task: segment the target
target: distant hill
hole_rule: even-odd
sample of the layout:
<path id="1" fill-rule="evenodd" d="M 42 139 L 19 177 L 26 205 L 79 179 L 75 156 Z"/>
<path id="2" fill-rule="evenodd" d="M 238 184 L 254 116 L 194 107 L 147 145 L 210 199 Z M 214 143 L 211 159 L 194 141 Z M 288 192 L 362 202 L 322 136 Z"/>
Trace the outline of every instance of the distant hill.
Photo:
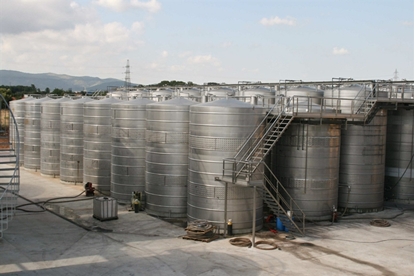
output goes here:
<path id="1" fill-rule="evenodd" d="M 66 90 L 72 89 L 72 91 L 81 91 L 85 89 L 87 91 L 106 90 L 108 86 L 124 86 L 124 81 L 111 78 L 101 79 L 97 77 L 82 76 L 82 77 L 71 76 L 62 74 L 46 73 L 33 74 L 9 70 L 0 70 L 0 85 L 10 85 L 17 86 L 15 85 L 29 86 L 34 85 L 42 91 L 48 87 L 52 92 L 56 88 Z"/>

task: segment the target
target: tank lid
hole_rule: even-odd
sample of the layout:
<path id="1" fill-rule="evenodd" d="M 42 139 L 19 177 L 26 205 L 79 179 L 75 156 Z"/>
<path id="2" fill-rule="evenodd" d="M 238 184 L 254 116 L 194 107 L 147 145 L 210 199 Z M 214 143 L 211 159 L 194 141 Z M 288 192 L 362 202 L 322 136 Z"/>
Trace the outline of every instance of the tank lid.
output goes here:
<path id="1" fill-rule="evenodd" d="M 94 105 L 109 104 L 118 103 L 122 101 L 112 97 L 110 97 L 108 98 L 107 98 L 99 100 L 88 102 L 85 104 L 90 105 Z"/>
<path id="2" fill-rule="evenodd" d="M 253 108 L 254 106 L 249 103 L 244 102 L 233 98 L 228 98 L 230 99 L 221 99 L 214 101 L 209 102 L 196 105 L 199 107 L 208 106 L 228 107 L 239 108 Z"/>
<path id="3" fill-rule="evenodd" d="M 34 103 L 39 103 L 51 100 L 53 99 L 48 97 L 44 97 L 42 98 L 37 99 L 33 101 L 30 101 Z"/>
<path id="4" fill-rule="evenodd" d="M 12 102 L 19 102 L 30 101 L 35 100 L 35 98 L 31 96 L 28 97 L 27 97 L 17 100 L 9 101 Z"/>
<path id="5" fill-rule="evenodd" d="M 175 106 L 188 106 L 198 104 L 197 102 L 185 99 L 185 98 L 178 97 L 173 99 L 160 102 L 155 102 L 148 105 L 155 106 L 159 106 L 157 105 L 164 106 L 168 105 Z"/>
<path id="6" fill-rule="evenodd" d="M 61 97 L 63 98 L 53 99 L 50 101 L 45 102 L 45 104 L 49 104 L 53 105 L 54 104 L 58 104 L 64 102 L 72 101 L 72 99 L 67 97 Z"/>
<path id="7" fill-rule="evenodd" d="M 138 98 L 133 100 L 127 101 L 123 101 L 119 103 L 115 103 L 115 105 L 126 105 L 137 106 L 150 104 L 155 102 L 151 100 L 146 98 Z"/>
<path id="8" fill-rule="evenodd" d="M 88 102 L 92 101 L 96 101 L 96 100 L 89 97 L 81 97 L 83 98 L 79 98 L 74 100 L 70 102 L 66 102 L 65 104 L 76 104 Z"/>

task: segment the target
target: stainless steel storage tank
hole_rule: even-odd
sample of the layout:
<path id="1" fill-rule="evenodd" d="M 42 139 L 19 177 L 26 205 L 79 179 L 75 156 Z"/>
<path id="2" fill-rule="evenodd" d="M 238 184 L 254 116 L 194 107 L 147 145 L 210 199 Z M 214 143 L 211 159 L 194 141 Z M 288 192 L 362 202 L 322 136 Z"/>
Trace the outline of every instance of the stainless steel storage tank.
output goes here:
<path id="1" fill-rule="evenodd" d="M 72 99 L 65 97 L 61 98 L 43 102 L 41 104 L 41 123 L 40 128 L 41 132 L 40 171 L 41 175 L 54 177 L 59 176 L 60 172 L 60 141 L 61 137 L 60 130 L 60 121 L 61 115 L 60 108 L 60 104 L 67 101 L 72 101 Z"/>
<path id="2" fill-rule="evenodd" d="M 30 101 L 25 101 L 25 123 L 24 146 L 24 168 L 31 170 L 36 170 L 40 169 L 40 155 L 41 139 L 40 135 L 41 113 L 41 106 L 42 102 L 49 101 L 53 99 L 46 97 L 42 98 Z"/>
<path id="3" fill-rule="evenodd" d="M 187 213 L 188 221 L 199 220 L 208 220 L 223 230 L 225 206 L 225 184 L 214 180 L 216 177 L 222 177 L 223 158 L 232 158 L 264 117 L 264 110 L 236 99 L 220 99 L 210 102 L 191 106 L 190 113 L 190 135 L 188 204 Z M 262 214 L 262 194 L 257 192 L 254 196 L 252 187 L 242 187 L 229 184 L 227 200 L 227 218 L 233 220 L 233 233 L 247 233 L 252 230 L 253 208 L 253 197 L 256 196 L 256 230 L 261 229 L 263 221 Z"/>
<path id="4" fill-rule="evenodd" d="M 324 100 L 326 106 L 330 106 L 338 110 L 345 114 L 351 114 L 356 112 L 359 108 L 362 103 L 364 98 L 369 95 L 370 89 L 366 86 L 356 84 L 351 85 L 343 86 L 331 88 L 324 90 Z"/>
<path id="5" fill-rule="evenodd" d="M 163 102 L 150 104 L 146 106 L 147 129 L 146 134 L 146 184 L 145 188 L 146 196 L 146 211 L 148 214 L 166 217 L 186 217 L 187 197 L 188 168 L 189 138 L 189 107 L 197 103 L 180 97 Z"/>
<path id="6" fill-rule="evenodd" d="M 333 207 L 337 207 L 338 191 L 339 160 L 340 158 L 340 137 L 341 133 L 340 126 L 335 124 L 319 124 L 319 122 L 307 121 L 302 122 L 294 120 L 289 126 L 277 143 L 273 152 L 273 163 L 272 167 L 275 174 L 290 195 L 294 199 L 305 214 L 306 219 L 318 221 L 330 219 L 332 215 Z"/>
<path id="7" fill-rule="evenodd" d="M 152 91 L 150 92 L 151 98 L 151 100 L 158 102 L 165 101 L 170 99 L 174 97 L 174 90 L 167 88 L 165 89 L 157 89 L 156 91 Z"/>
<path id="8" fill-rule="evenodd" d="M 146 129 L 146 105 L 154 102 L 148 99 L 139 98 L 134 100 L 117 103 L 112 104 L 112 141 L 111 145 L 112 149 L 111 158 L 111 197 L 115 198 L 122 203 L 126 203 L 131 201 L 132 192 L 143 192 L 145 189 L 145 159 L 146 155 L 145 151 L 146 143 L 145 137 Z"/>
<path id="9" fill-rule="evenodd" d="M 24 127 L 25 121 L 24 123 L 25 117 L 25 102 L 35 100 L 35 98 L 31 97 L 27 97 L 19 100 L 14 100 L 9 102 L 10 107 L 16 121 L 17 127 L 19 134 L 19 143 L 20 144 L 16 145 L 17 141 L 15 139 L 16 135 L 14 132 L 14 122 L 11 116 L 10 118 L 10 141 L 14 146 L 14 148 L 19 148 L 19 165 L 23 165 L 24 161 Z"/>
<path id="10" fill-rule="evenodd" d="M 128 94 L 128 99 L 131 100 L 138 98 L 150 98 L 150 91 L 149 91 L 145 89 L 138 89 L 134 90 L 130 90 Z"/>
<path id="11" fill-rule="evenodd" d="M 386 148 L 385 175 L 385 199 L 400 203 L 413 204 L 414 200 L 414 114 L 414 109 L 408 107 L 408 109 L 404 108 L 399 108 L 396 110 L 389 110 L 388 113 L 387 125 Z"/>
<path id="12" fill-rule="evenodd" d="M 64 183 L 83 183 L 83 166 L 84 136 L 83 132 L 84 112 L 84 103 L 89 102 L 94 100 L 88 97 L 84 97 L 78 99 L 61 103 L 61 125 L 60 132 L 61 130 L 60 153 L 60 180 Z"/>
<path id="13" fill-rule="evenodd" d="M 121 102 L 120 100 L 113 98 L 106 98 L 101 100 L 86 102 L 84 104 L 84 123 L 83 127 L 84 135 L 84 161 L 83 168 L 84 182 L 90 182 L 95 185 L 96 188 L 102 191 L 110 191 L 111 181 L 111 115 L 111 108 L 112 104 Z"/>
<path id="14" fill-rule="evenodd" d="M 234 89 L 227 87 L 217 87 L 219 88 L 214 87 L 202 93 L 202 94 L 209 99 L 205 101 L 211 101 L 226 98 L 235 96 L 236 92 Z"/>
<path id="15" fill-rule="evenodd" d="M 184 98 L 198 102 L 201 102 L 201 96 L 202 92 L 200 89 L 194 88 L 189 88 L 187 89 L 182 89 L 179 94 L 180 97 Z"/>
<path id="16" fill-rule="evenodd" d="M 347 207 L 347 213 L 374 212 L 383 210 L 384 190 L 385 158 L 387 121 L 387 114 L 386 110 L 379 110 L 377 114 L 369 124 L 363 125 L 350 125 L 342 129 L 342 134 L 339 185 L 339 209 L 344 211 Z"/>
<path id="17" fill-rule="evenodd" d="M 294 100 L 298 101 L 311 102 L 311 103 L 321 105 L 322 103 L 322 99 L 324 96 L 325 91 L 318 89 L 314 87 L 304 86 L 299 86 L 295 87 L 290 87 L 289 86 L 287 90 L 280 91 L 281 93 L 287 97 L 299 96 Z"/>
<path id="18" fill-rule="evenodd" d="M 239 99 L 240 100 L 254 104 L 267 107 L 271 106 L 276 103 L 275 102 L 275 90 L 268 87 L 248 87 L 250 88 L 240 90 L 237 95 Z M 252 102 L 252 97 L 255 97 L 255 102 Z"/>

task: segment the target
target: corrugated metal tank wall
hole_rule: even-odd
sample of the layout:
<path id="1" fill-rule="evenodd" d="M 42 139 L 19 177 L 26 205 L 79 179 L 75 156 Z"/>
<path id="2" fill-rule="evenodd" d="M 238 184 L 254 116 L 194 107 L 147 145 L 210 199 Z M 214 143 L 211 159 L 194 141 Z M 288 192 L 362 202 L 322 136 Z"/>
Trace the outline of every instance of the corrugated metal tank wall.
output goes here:
<path id="1" fill-rule="evenodd" d="M 61 115 L 60 108 L 60 104 L 67 101 L 72 101 L 72 99 L 63 97 L 65 98 L 56 99 L 44 102 L 41 103 L 41 124 L 40 128 L 41 130 L 40 171 L 42 175 L 53 177 L 59 176 L 60 172 L 60 139 L 61 141 L 60 124 Z"/>
<path id="2" fill-rule="evenodd" d="M 146 143 L 145 139 L 146 127 L 146 105 L 154 102 L 147 99 L 137 99 L 129 101 L 112 104 L 112 141 L 111 145 L 112 149 L 111 158 L 111 196 L 117 199 L 119 202 L 126 203 L 131 201 L 132 192 L 143 192 L 145 189 L 145 149 Z"/>
<path id="3" fill-rule="evenodd" d="M 146 140 L 146 211 L 148 214 L 166 217 L 186 217 L 187 203 L 188 161 L 189 146 L 188 142 L 189 136 L 189 107 L 197 103 L 196 102 L 180 98 L 170 100 L 158 103 L 148 104 L 146 112 L 147 123 Z"/>
<path id="4" fill-rule="evenodd" d="M 340 156 L 340 141 L 341 131 L 339 125 L 331 124 L 325 124 L 321 125 L 304 122 L 293 121 L 276 144 L 273 153 L 273 169 L 274 173 L 305 214 L 307 219 L 319 221 L 329 219 L 331 219 L 333 207 L 337 207 L 338 191 L 339 162 Z"/>
<path id="5" fill-rule="evenodd" d="M 188 221 L 199 220 L 207 220 L 219 227 L 223 231 L 225 203 L 225 184 L 214 180 L 217 177 L 222 177 L 223 159 L 233 157 L 241 146 L 261 121 L 264 115 L 263 108 L 256 108 L 252 105 L 235 99 L 221 99 L 215 101 L 191 106 L 190 113 L 190 135 L 188 204 L 187 211 Z M 252 230 L 253 208 L 253 188 L 228 185 L 227 218 L 233 220 L 233 233 L 247 233 Z M 262 229 L 262 194 L 256 192 L 256 230 Z"/>
<path id="6" fill-rule="evenodd" d="M 365 125 L 349 125 L 342 129 L 342 139 L 340 165 L 339 190 L 339 209 L 343 210 L 347 208 L 347 213 L 375 212 L 383 210 L 385 158 L 386 140 L 387 114 L 386 110 L 379 110 L 377 114 L 369 124 Z"/>
<path id="7" fill-rule="evenodd" d="M 414 112 L 413 107 L 408 109 L 400 108 L 397 110 L 389 110 L 388 114 L 387 128 L 386 145 L 385 178 L 385 199 L 400 203 L 413 204 L 414 200 L 414 163 L 413 159 L 414 155 Z"/>
<path id="8" fill-rule="evenodd" d="M 83 133 L 84 111 L 84 103 L 94 100 L 90 98 L 85 97 L 75 100 L 61 103 L 61 120 L 60 122 L 61 126 L 60 157 L 60 180 L 64 183 L 83 183 L 83 165 L 84 137 Z"/>
<path id="9" fill-rule="evenodd" d="M 13 112 L 14 117 L 16 121 L 17 127 L 19 134 L 19 139 L 20 141 L 18 145 L 16 145 L 17 141 L 15 141 L 14 124 L 12 117 L 10 117 L 10 141 L 14 146 L 15 148 L 19 147 L 19 165 L 24 165 L 24 139 L 25 111 L 25 102 L 34 100 L 36 99 L 32 97 L 28 97 L 18 100 L 14 100 L 9 103 L 11 111 Z"/>
<path id="10" fill-rule="evenodd" d="M 375 212 L 383 209 L 383 200 L 385 157 L 386 131 L 387 114 L 386 111 L 380 110 L 370 124 L 361 125 L 353 125 L 349 124 L 343 127 L 342 132 L 342 138 L 339 183 L 339 209 L 344 212 L 345 210 L 350 213 L 359 212 Z M 332 89 L 325 90 L 324 97 L 337 98 L 339 100 L 327 99 L 326 104 L 331 105 L 342 113 L 349 114 L 357 111 L 365 98 L 370 92 L 370 88 L 366 86 L 356 85 L 347 85 Z"/>
<path id="11" fill-rule="evenodd" d="M 41 106 L 42 102 L 53 100 L 51 98 L 46 97 L 30 101 L 25 101 L 25 118 L 24 151 L 24 168 L 31 170 L 36 170 L 40 169 L 40 151 L 41 143 L 40 136 L 41 132 L 40 128 L 41 120 Z"/>
<path id="12" fill-rule="evenodd" d="M 111 181 L 111 118 L 112 114 L 111 109 L 111 105 L 121 101 L 114 98 L 106 98 L 101 100 L 88 102 L 84 103 L 84 125 L 83 129 L 84 133 L 84 151 L 83 178 L 85 183 L 90 182 L 101 191 L 110 191 Z"/>

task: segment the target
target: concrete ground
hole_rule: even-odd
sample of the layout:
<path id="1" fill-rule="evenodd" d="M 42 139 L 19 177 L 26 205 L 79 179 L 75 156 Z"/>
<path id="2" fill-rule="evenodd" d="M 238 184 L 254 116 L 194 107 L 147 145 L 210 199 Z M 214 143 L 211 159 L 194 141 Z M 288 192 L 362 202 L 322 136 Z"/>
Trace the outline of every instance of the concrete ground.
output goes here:
<path id="1" fill-rule="evenodd" d="M 78 199 L 86 199 L 82 201 L 61 203 L 49 202 L 51 210 L 55 212 L 43 211 L 35 205 L 21 206 L 21 209 L 38 212 L 24 212 L 19 209 L 0 242 L 0 275 L 149 275 L 201 275 L 205 276 L 224 275 L 408 275 L 414 275 L 414 220 L 413 211 L 391 206 L 380 213 L 348 216 L 331 225 L 328 221 L 317 224 L 307 223 L 307 235 L 293 240 L 286 239 L 287 233 L 274 233 L 264 230 L 256 234 L 256 241 L 263 240 L 275 241 L 282 250 L 261 250 L 257 248 L 238 247 L 230 244 L 228 238 L 220 238 L 209 243 L 183 239 L 185 232 L 183 226 L 170 223 L 148 215 L 144 212 L 135 213 L 128 210 L 128 206 L 118 206 L 118 220 L 100 221 L 93 218 L 93 201 L 82 195 Z M 75 196 L 83 191 L 83 184 L 75 185 L 62 184 L 58 179 L 41 176 L 39 172 L 28 171 L 21 168 L 21 195 L 28 200 L 20 198 L 17 203 L 25 205 L 29 201 L 40 202 L 53 198 Z M 372 218 L 384 218 L 391 223 L 391 227 L 378 227 L 370 225 Z M 241 237 L 251 238 L 250 234 Z"/>

